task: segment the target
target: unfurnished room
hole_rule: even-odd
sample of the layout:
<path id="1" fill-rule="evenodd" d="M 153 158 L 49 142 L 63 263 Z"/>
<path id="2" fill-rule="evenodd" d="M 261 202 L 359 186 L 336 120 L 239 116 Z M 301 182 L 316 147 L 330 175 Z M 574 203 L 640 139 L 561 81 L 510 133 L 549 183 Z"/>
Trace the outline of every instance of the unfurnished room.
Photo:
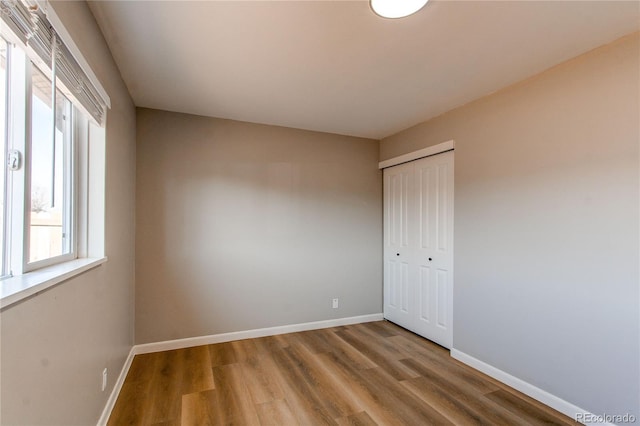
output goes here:
<path id="1" fill-rule="evenodd" d="M 640 425 L 640 3 L 636 1 L 331 0 L 130 0 L 116 1 L 0 0 L 0 383 L 0 425 L 505 425 Z"/>

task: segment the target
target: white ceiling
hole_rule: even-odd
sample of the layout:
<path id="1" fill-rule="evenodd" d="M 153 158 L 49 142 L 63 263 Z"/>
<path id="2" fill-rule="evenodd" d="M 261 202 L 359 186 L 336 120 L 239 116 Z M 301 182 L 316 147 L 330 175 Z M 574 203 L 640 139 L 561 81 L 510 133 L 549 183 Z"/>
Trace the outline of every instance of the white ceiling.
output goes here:
<path id="1" fill-rule="evenodd" d="M 633 1 L 431 1 L 418 14 L 399 20 L 382 19 L 371 12 L 367 1 L 98 1 L 90 4 L 136 105 L 151 108 L 380 139 L 518 81 L 640 28 L 640 3 Z"/>

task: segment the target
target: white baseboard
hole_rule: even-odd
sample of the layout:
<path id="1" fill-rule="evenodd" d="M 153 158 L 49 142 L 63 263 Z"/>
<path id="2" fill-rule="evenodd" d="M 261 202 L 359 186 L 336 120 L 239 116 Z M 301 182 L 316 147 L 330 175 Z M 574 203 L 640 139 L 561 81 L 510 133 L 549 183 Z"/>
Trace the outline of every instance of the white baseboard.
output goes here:
<path id="1" fill-rule="evenodd" d="M 106 404 L 100 417 L 97 424 L 99 426 L 106 426 L 109 418 L 114 407 L 127 375 L 132 363 L 133 359 L 135 355 L 135 345 L 130 351 L 118 377 L 113 387 Z"/>
<path id="2" fill-rule="evenodd" d="M 133 346 L 118 377 L 97 424 L 103 426 L 107 424 L 135 355 L 190 347 L 211 344 L 227 342 L 237 340 L 269 336 L 318 329 L 383 320 L 383 313 L 373 314 L 328 320 L 281 326 L 235 332 L 189 338 L 137 345 Z"/>
<path id="3" fill-rule="evenodd" d="M 574 420 L 580 421 L 577 416 L 582 414 L 582 419 L 595 418 L 593 414 L 570 403 L 554 395 L 497 368 L 462 352 L 456 349 L 451 349 L 450 353 L 453 358 L 513 388 L 550 407 L 564 414 Z M 581 423 L 588 425 L 614 425 L 604 422 L 589 422 L 581 421 Z"/>
<path id="4" fill-rule="evenodd" d="M 304 331 L 383 320 L 383 313 L 374 314 L 320 321 L 265 328 L 203 336 L 137 345 L 132 347 L 109 397 L 98 422 L 98 426 L 106 425 L 122 387 L 135 355 L 190 347 L 211 344 Z M 583 414 L 585 418 L 589 417 L 596 418 L 593 414 L 514 376 L 456 349 L 452 348 L 450 352 L 453 358 L 535 399 L 575 420 L 578 413 Z M 600 425 L 615 426 L 611 423 L 599 422 L 581 422 L 586 425 Z"/>
<path id="5" fill-rule="evenodd" d="M 144 344 L 134 346 L 135 354 L 140 354 L 164 351 L 203 345 L 213 344 L 245 339 L 262 337 L 324 328 L 383 320 L 383 313 L 374 314 L 328 320 L 272 327 L 204 336 Z"/>

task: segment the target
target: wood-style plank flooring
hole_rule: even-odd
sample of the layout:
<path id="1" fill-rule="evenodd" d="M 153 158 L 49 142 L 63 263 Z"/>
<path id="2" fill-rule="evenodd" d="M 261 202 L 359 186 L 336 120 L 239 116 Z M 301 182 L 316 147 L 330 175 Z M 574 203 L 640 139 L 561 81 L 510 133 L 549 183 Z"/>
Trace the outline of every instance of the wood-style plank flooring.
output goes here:
<path id="1" fill-rule="evenodd" d="M 387 425 L 470 424 L 508 425 L 575 424 L 571 419 L 452 359 L 447 350 L 386 321 L 376 322 L 223 343 L 142 355 L 135 357 L 110 418 L 108 425 Z"/>

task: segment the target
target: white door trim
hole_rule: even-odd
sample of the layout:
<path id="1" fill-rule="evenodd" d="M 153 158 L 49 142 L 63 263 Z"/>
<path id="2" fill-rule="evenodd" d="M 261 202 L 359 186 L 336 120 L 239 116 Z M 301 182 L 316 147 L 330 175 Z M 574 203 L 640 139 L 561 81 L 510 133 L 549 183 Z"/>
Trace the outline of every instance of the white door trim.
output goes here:
<path id="1" fill-rule="evenodd" d="M 380 162 L 379 163 L 379 169 L 383 169 L 422 158 L 442 153 L 448 151 L 453 150 L 455 144 L 454 140 L 449 140 L 449 141 L 428 147 Z"/>

